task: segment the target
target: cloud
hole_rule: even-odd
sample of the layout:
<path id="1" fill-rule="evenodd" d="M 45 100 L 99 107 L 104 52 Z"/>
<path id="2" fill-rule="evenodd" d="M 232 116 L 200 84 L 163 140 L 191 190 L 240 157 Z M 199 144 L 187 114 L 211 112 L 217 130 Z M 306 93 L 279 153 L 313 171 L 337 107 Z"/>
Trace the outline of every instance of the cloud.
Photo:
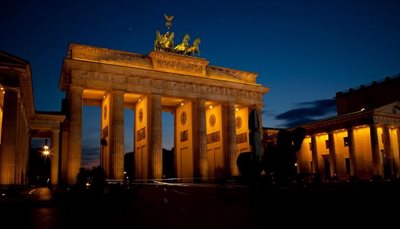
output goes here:
<path id="1" fill-rule="evenodd" d="M 85 167 L 91 169 L 91 168 L 100 164 L 100 149 L 98 145 L 98 147 L 92 146 L 83 146 L 82 151 L 82 167 Z"/>
<path id="2" fill-rule="evenodd" d="M 284 121 L 283 125 L 287 127 L 291 127 L 314 121 L 320 118 L 326 117 L 330 115 L 334 115 L 336 111 L 336 103 L 335 99 L 327 99 L 323 100 L 318 100 L 300 103 L 296 104 L 297 108 L 287 111 L 276 116 L 275 119 Z"/>

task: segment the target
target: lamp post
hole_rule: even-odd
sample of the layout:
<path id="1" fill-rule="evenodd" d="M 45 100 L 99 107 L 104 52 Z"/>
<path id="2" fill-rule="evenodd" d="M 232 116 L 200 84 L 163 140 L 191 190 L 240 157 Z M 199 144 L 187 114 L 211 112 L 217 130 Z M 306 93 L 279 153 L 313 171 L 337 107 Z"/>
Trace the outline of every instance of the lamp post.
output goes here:
<path id="1" fill-rule="evenodd" d="M 47 143 L 47 139 L 46 138 L 45 143 L 42 148 L 42 154 L 45 158 L 46 157 L 50 156 L 50 151 L 49 147 Z"/>
<path id="2" fill-rule="evenodd" d="M 44 169 L 43 167 L 44 171 L 47 171 L 48 171 L 48 169 L 47 165 L 48 167 L 47 160 L 51 161 L 50 160 L 50 149 L 48 143 L 48 139 L 45 139 L 45 143 L 42 147 L 42 155 L 44 158 Z M 45 175 L 47 178 L 45 182 L 47 183 L 45 184 L 48 185 L 50 181 L 50 177 L 48 176 L 47 172 L 44 172 L 46 173 L 42 175 Z"/>

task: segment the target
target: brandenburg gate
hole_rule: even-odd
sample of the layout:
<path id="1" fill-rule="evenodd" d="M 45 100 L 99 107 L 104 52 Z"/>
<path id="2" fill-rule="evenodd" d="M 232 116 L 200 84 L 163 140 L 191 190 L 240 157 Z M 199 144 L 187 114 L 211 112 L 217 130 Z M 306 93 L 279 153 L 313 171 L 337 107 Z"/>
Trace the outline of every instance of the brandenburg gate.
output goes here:
<path id="1" fill-rule="evenodd" d="M 249 114 L 253 110 L 257 112 L 260 131 L 262 133 L 261 117 L 262 97 L 269 89 L 256 83 L 257 74 L 243 71 L 209 65 L 206 59 L 195 57 L 196 51 L 191 53 L 185 52 L 190 49 L 187 36 L 182 43 L 180 51 L 178 46 L 167 45 L 164 38 L 172 34 L 168 32 L 162 35 L 158 31 L 154 50 L 146 55 L 76 44 L 71 44 L 63 64 L 60 82 L 60 88 L 67 93 L 67 119 L 61 133 L 63 145 L 61 151 L 61 175 L 63 180 L 73 184 L 81 166 L 82 140 L 82 105 L 101 106 L 102 113 L 101 124 L 101 143 L 100 162 L 108 178 L 122 180 L 124 172 L 124 109 L 128 108 L 134 110 L 134 158 L 136 179 L 162 179 L 162 111 L 172 112 L 175 118 L 174 125 L 174 160 L 175 175 L 180 178 L 197 178 L 206 179 L 215 177 L 222 171 L 229 175 L 238 175 L 236 160 L 240 152 L 251 151 L 248 122 Z"/>

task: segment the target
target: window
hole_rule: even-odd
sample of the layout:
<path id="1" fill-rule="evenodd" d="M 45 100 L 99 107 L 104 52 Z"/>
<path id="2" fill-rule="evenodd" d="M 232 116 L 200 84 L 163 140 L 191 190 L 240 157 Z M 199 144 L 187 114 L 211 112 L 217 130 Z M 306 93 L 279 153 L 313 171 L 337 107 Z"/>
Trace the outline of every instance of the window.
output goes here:
<path id="1" fill-rule="evenodd" d="M 349 146 L 349 137 L 344 137 L 344 145 L 345 147 Z"/>

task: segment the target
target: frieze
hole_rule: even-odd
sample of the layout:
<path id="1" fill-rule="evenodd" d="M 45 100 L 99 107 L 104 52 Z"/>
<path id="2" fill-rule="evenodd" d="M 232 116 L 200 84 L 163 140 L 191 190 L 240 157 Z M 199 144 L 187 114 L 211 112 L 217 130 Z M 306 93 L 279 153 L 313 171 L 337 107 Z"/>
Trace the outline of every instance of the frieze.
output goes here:
<path id="1" fill-rule="evenodd" d="M 262 99 L 263 92 L 256 92 L 254 87 L 249 88 L 249 90 L 240 90 L 232 88 L 219 87 L 215 86 L 209 86 L 183 82 L 179 82 L 157 79 L 143 78 L 135 76 L 131 76 L 116 74 L 97 72 L 90 72 L 79 70 L 74 70 L 73 74 L 73 83 L 79 85 L 79 81 L 83 80 L 87 82 L 100 81 L 113 82 L 115 87 L 119 84 L 128 86 L 129 85 L 139 86 L 151 92 L 151 88 L 158 89 L 164 89 L 176 94 L 177 93 L 191 94 L 195 93 L 199 94 L 221 96 L 234 97 L 248 101 L 250 103 L 259 103 Z"/>
<path id="2" fill-rule="evenodd" d="M 145 127 L 143 127 L 143 128 L 137 131 L 137 139 L 136 141 L 138 142 L 146 138 L 146 134 Z"/>
<path id="3" fill-rule="evenodd" d="M 185 73 L 191 75 L 201 76 L 205 76 L 206 72 L 206 67 L 209 62 L 204 59 L 189 57 L 173 54 L 163 52 L 159 52 L 153 51 L 149 55 L 152 61 L 153 67 L 156 70 L 161 70 L 173 72 Z"/>
<path id="4" fill-rule="evenodd" d="M 84 45 L 72 44 L 69 48 L 67 58 L 79 60 L 83 60 L 97 62 L 108 63 L 118 65 L 138 67 L 147 69 L 151 69 L 151 62 L 150 58 L 145 55 L 138 54 L 120 51 L 94 47 Z"/>
<path id="5" fill-rule="evenodd" d="M 208 74 L 212 76 L 212 75 L 233 78 L 238 80 L 247 82 L 251 83 L 255 83 L 256 81 L 257 74 L 255 73 L 248 72 L 232 69 L 214 66 L 207 66 Z"/>
<path id="6" fill-rule="evenodd" d="M 207 135 L 207 144 L 211 144 L 217 142 L 221 141 L 220 140 L 220 132 L 218 131 L 216 132 L 214 132 Z"/>
<path id="7" fill-rule="evenodd" d="M 247 133 L 244 133 L 236 135 L 236 142 L 237 144 L 246 143 L 247 141 Z"/>

